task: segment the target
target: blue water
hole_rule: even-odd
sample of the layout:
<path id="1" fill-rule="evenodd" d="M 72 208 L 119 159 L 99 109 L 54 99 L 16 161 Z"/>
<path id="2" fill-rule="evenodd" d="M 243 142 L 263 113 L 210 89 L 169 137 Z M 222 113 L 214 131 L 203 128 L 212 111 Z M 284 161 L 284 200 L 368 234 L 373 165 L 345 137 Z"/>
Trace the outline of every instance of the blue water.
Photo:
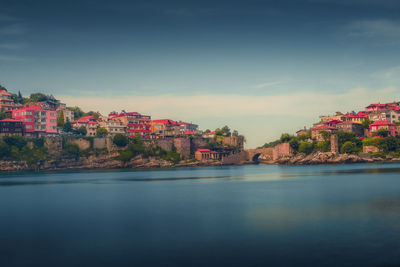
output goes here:
<path id="1" fill-rule="evenodd" d="M 259 165 L 173 169 L 169 170 L 8 174 L 0 174 L 0 266 L 228 266 L 400 266 L 400 164 L 361 164 L 357 165 L 323 166 L 275 166 Z"/>

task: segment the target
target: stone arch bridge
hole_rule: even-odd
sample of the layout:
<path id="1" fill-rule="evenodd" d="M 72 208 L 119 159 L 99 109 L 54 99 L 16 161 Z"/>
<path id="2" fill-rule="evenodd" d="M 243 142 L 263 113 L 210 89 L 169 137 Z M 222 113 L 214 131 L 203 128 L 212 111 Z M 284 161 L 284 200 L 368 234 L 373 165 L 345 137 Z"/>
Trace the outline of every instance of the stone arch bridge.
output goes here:
<path id="1" fill-rule="evenodd" d="M 257 162 L 262 161 L 272 161 L 274 157 L 273 156 L 273 152 L 274 148 L 261 148 L 257 149 L 248 149 L 246 150 L 247 154 L 247 160 L 250 161 L 257 163 Z"/>

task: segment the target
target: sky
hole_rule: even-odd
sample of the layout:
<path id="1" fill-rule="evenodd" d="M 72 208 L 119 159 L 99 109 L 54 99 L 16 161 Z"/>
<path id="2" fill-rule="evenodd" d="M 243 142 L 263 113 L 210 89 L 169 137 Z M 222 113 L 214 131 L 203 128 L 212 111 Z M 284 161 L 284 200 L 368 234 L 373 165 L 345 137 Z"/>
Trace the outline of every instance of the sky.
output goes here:
<path id="1" fill-rule="evenodd" d="M 323 114 L 362 110 L 367 104 L 398 100 L 400 84 L 400 0 L 355 0 L 207 1 L 178 1 L 170 0 L 122 1 L 82 0 L 78 1 L 0 0 L 0 83 L 11 91 L 28 95 L 33 92 L 52 94 L 71 106 L 79 106 L 87 111 L 92 110 L 107 114 L 111 111 L 129 110 L 151 115 L 155 119 L 167 118 L 197 123 L 203 129 L 213 129 L 227 125 L 245 135 L 248 148 L 256 147 L 279 138 L 282 132 L 294 133 L 305 126 L 309 127 Z"/>

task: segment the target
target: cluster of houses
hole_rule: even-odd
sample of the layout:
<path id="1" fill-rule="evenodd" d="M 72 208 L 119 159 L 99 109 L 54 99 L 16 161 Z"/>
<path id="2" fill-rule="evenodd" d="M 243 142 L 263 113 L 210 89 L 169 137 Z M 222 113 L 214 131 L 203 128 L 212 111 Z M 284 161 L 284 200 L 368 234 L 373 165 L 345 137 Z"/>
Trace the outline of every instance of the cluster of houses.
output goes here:
<path id="1" fill-rule="evenodd" d="M 338 111 L 335 115 L 320 116 L 320 121 L 314 124 L 312 128 L 310 129 L 312 138 L 318 141 L 324 141 L 324 134 L 327 133 L 332 134 L 337 131 L 352 132 L 356 133 L 360 138 L 373 136 L 376 131 L 383 129 L 387 131 L 389 135 L 393 136 L 400 135 L 400 102 L 391 102 L 393 103 L 379 104 L 381 103 L 368 105 L 365 110 L 357 112 L 352 112 L 344 114 Z M 295 132 L 299 136 L 310 132 L 305 128 Z M 362 123 L 366 121 L 372 122 L 370 124 Z"/>
<path id="2" fill-rule="evenodd" d="M 74 129 L 85 127 L 87 136 L 97 136 L 97 129 L 104 128 L 112 136 L 118 133 L 125 134 L 132 137 L 138 134 L 144 138 L 159 138 L 183 136 L 198 135 L 202 134 L 196 124 L 168 119 L 156 120 L 152 120 L 151 116 L 141 114 L 137 112 L 112 112 L 106 116 L 99 114 L 95 116 L 86 116 L 75 119 L 73 110 L 67 109 L 66 105 L 57 100 L 52 96 L 48 96 L 48 100 L 41 102 L 23 104 L 14 103 L 10 93 L 5 90 L 0 90 L 0 111 L 4 113 L 9 114 L 11 118 L 0 120 L 0 136 L 9 135 L 18 135 L 30 137 L 36 137 L 56 135 L 62 133 L 62 127 L 58 127 L 58 118 L 63 115 L 63 122 L 69 121 Z M 208 133 L 206 137 L 211 136 Z"/>

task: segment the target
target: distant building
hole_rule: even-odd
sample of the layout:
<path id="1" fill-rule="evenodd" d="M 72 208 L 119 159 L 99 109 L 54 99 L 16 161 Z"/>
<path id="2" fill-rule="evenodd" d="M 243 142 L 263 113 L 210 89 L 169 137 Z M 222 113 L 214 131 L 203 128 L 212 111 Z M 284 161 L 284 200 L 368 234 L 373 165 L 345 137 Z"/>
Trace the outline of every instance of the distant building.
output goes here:
<path id="1" fill-rule="evenodd" d="M 296 132 L 296 134 L 297 136 L 306 135 L 308 134 L 308 132 L 305 126 L 304 129 L 301 129 Z"/>
<path id="2" fill-rule="evenodd" d="M 211 139 L 216 137 L 216 135 L 215 131 L 214 131 L 207 133 L 203 133 L 202 137 L 205 138 L 210 138 Z"/>
<path id="3" fill-rule="evenodd" d="M 22 121 L 13 119 L 2 119 L 4 120 L 0 120 L 0 136 L 12 136 L 14 135 L 23 136 L 25 128 Z"/>
<path id="4" fill-rule="evenodd" d="M 322 132 L 326 132 L 330 135 L 337 131 L 338 129 L 335 127 L 327 125 L 318 125 L 320 126 L 313 127 L 311 130 L 311 136 L 312 138 L 317 140 L 318 141 L 325 141 L 323 136 Z"/>
<path id="5" fill-rule="evenodd" d="M 0 110 L 1 112 L 10 113 L 14 107 L 14 102 L 11 96 L 11 94 L 4 89 L 2 90 L 0 90 Z"/>
<path id="6" fill-rule="evenodd" d="M 179 124 L 175 121 L 168 119 L 162 119 L 160 120 L 153 120 L 151 123 L 151 127 L 152 133 L 156 135 L 156 136 L 165 137 L 170 137 L 177 136 L 181 135 L 181 128 Z"/>
<path id="7" fill-rule="evenodd" d="M 113 112 L 109 114 L 109 118 L 114 120 L 118 120 L 122 122 L 122 124 L 126 126 L 126 132 L 129 136 L 133 137 L 137 134 L 141 135 L 142 136 L 149 136 L 151 132 L 151 116 L 145 115 L 143 115 L 137 112 L 126 112 L 124 111 L 120 113 L 114 112 Z"/>
<path id="8" fill-rule="evenodd" d="M 353 132 L 358 136 L 363 136 L 364 134 L 364 129 L 361 124 L 352 122 L 344 122 L 336 124 L 336 128 L 340 131 L 347 132 Z"/>
<path id="9" fill-rule="evenodd" d="M 123 124 L 123 122 L 119 120 L 111 119 L 108 120 L 99 122 L 99 126 L 106 129 L 111 136 L 112 136 L 118 133 L 123 134 L 125 134 L 127 126 Z"/>
<path id="10" fill-rule="evenodd" d="M 23 106 L 13 110 L 12 112 L 12 116 L 14 119 L 22 121 L 25 128 L 25 136 L 31 136 L 38 137 L 46 135 L 53 134 L 53 135 L 58 133 L 57 126 L 57 114 L 56 110 L 48 109 L 43 108 L 40 104 L 27 104 Z"/>
<path id="11" fill-rule="evenodd" d="M 196 160 L 201 161 L 213 160 L 217 160 L 220 159 L 220 156 L 218 152 L 212 151 L 209 149 L 199 149 L 195 152 L 195 156 Z"/>
<path id="12" fill-rule="evenodd" d="M 372 136 L 373 134 L 373 133 L 381 129 L 384 129 L 388 131 L 391 136 L 396 136 L 396 127 L 394 123 L 389 122 L 385 120 L 381 120 L 373 123 L 370 126 L 370 132 Z"/>
<path id="13" fill-rule="evenodd" d="M 198 129 L 198 125 L 192 123 L 182 122 L 177 122 L 178 127 L 179 126 L 181 134 L 183 134 L 188 131 L 193 132 L 195 132 L 195 134 L 200 133 Z"/>
<path id="14" fill-rule="evenodd" d="M 97 119 L 93 116 L 85 116 L 71 122 L 72 126 L 76 129 L 78 129 L 83 126 L 84 127 L 86 128 L 87 134 L 85 135 L 90 136 L 96 136 L 97 133 L 98 123 Z"/>
<path id="15" fill-rule="evenodd" d="M 366 116 L 358 115 L 357 115 L 353 113 L 348 113 L 343 116 L 342 117 L 342 121 L 347 122 L 351 122 L 360 124 L 365 120 L 368 118 Z"/>
<path id="16" fill-rule="evenodd" d="M 343 115 L 344 115 L 344 114 L 340 112 L 336 112 L 336 114 L 334 115 L 326 115 L 320 116 L 321 121 L 324 122 L 335 120 L 341 120 Z"/>

